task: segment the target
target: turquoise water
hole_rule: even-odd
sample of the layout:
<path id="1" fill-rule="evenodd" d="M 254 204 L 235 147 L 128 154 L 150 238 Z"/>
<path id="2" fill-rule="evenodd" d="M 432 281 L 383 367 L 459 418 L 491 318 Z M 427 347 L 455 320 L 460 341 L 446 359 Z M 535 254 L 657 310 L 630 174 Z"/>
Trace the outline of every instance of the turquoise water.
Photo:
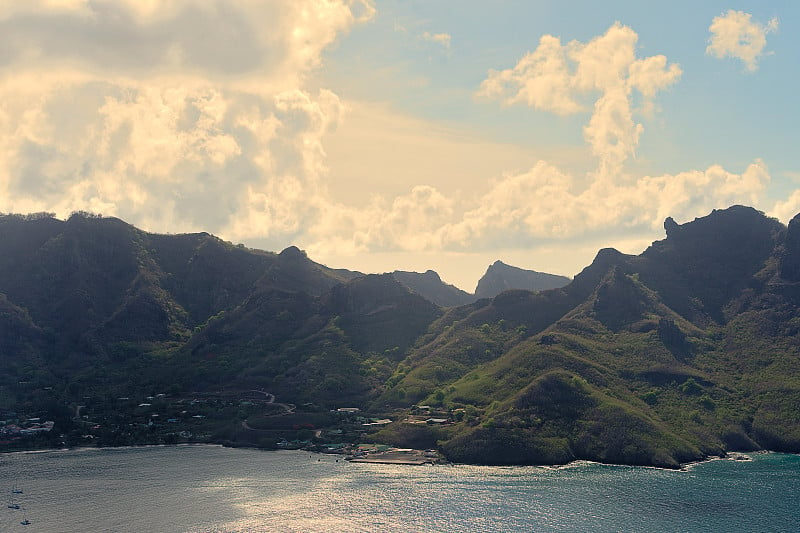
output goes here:
<path id="1" fill-rule="evenodd" d="M 698 464 L 683 472 L 581 463 L 558 469 L 532 467 L 420 466 L 350 464 L 334 456 L 310 455 L 302 452 L 267 452 L 206 446 L 185 446 L 19 453 L 0 456 L 0 479 L 25 491 L 15 497 L 25 510 L 0 509 L 0 531 L 71 532 L 95 531 L 144 532 L 249 532 L 472 531 L 476 532 L 521 531 L 797 531 L 800 520 L 800 456 L 779 454 L 754 454 L 749 462 L 720 460 Z M 23 515 L 31 521 L 31 526 L 19 525 Z"/>

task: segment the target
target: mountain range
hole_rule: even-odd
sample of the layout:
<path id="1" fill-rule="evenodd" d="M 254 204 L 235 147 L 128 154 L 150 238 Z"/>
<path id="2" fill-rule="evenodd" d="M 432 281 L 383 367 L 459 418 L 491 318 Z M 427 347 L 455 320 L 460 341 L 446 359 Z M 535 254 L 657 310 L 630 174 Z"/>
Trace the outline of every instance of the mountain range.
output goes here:
<path id="1" fill-rule="evenodd" d="M 733 206 L 683 224 L 665 220 L 666 237 L 635 256 L 604 248 L 573 280 L 494 263 L 471 295 L 443 282 L 435 272 L 371 274 L 326 268 L 293 246 L 277 254 L 234 245 L 208 234 L 160 235 L 144 232 L 120 220 L 77 213 L 64 222 L 46 214 L 1 216 L 0 226 L 0 410 L 31 413 L 59 420 L 89 400 L 140 397 L 162 392 L 173 397 L 257 389 L 296 405 L 316 405 L 325 410 L 348 405 L 396 420 L 370 437 L 402 446 L 438 448 L 452 461 L 498 464 L 554 464 L 579 459 L 670 467 L 730 450 L 800 450 L 800 217 L 785 225 L 749 207 Z M 422 405 L 446 415 L 446 423 L 412 423 L 405 417 Z M 239 429 L 248 422 L 247 414 L 229 414 Z"/>
<path id="2" fill-rule="evenodd" d="M 474 294 L 468 293 L 452 285 L 444 283 L 435 271 L 429 270 L 424 273 L 398 271 L 392 272 L 395 279 L 409 289 L 442 307 L 450 307 L 468 304 L 482 298 L 492 298 L 507 290 L 516 289 L 539 291 L 563 287 L 571 281 L 568 277 L 523 269 L 508 265 L 498 260 L 490 266 L 478 282 Z"/>

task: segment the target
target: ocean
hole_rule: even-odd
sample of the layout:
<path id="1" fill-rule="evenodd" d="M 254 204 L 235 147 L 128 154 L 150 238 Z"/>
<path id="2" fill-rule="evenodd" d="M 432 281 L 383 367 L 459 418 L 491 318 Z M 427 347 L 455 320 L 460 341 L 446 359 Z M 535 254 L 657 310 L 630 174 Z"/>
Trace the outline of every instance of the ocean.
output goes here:
<path id="1" fill-rule="evenodd" d="M 387 531 L 432 532 L 609 531 L 683 532 L 700 531 L 800 531 L 800 456 L 784 454 L 751 454 L 752 461 L 715 460 L 693 465 L 683 472 L 579 462 L 562 468 L 530 467 L 490 467 L 459 465 L 415 466 L 348 463 L 338 456 L 311 454 L 300 451 L 263 451 L 212 446 L 180 446 L 27 452 L 0 455 L 0 477 L 7 485 L 7 497 L 20 505 L 18 510 L 2 505 L 0 531 L 61 532 L 358 532 Z M 10 494 L 14 486 L 24 491 L 20 494 Z"/>

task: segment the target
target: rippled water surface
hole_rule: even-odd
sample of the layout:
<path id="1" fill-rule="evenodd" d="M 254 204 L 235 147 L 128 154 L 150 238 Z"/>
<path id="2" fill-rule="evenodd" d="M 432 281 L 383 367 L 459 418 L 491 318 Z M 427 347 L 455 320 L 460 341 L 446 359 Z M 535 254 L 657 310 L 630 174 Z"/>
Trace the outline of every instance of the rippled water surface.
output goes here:
<path id="1" fill-rule="evenodd" d="M 351 464 L 337 457 L 296 452 L 267 452 L 206 446 L 184 446 L 65 451 L 0 455 L 0 480 L 23 489 L 23 494 L 13 496 L 23 509 L 0 508 L 0 531 L 61 532 L 107 531 L 134 532 L 221 532 L 476 531 L 800 531 L 800 456 L 777 454 L 756 454 L 753 461 L 709 461 L 682 472 L 581 463 L 558 469 L 531 467 L 421 466 Z M 19 524 L 26 517 L 31 525 Z"/>

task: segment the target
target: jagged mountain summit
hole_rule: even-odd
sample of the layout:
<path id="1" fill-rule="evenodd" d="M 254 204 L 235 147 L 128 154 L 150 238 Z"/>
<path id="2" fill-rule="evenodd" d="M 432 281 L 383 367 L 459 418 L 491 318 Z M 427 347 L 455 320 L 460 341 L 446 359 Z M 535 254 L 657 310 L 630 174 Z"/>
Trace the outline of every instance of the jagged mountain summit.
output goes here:
<path id="1" fill-rule="evenodd" d="M 394 271 L 393 276 L 402 284 L 411 290 L 421 295 L 437 305 L 444 307 L 449 307 L 463 305 L 473 302 L 476 298 L 472 295 L 452 285 L 444 283 L 436 272 L 432 270 L 428 270 L 424 273 L 402 271 Z"/>
<path id="2" fill-rule="evenodd" d="M 401 271 L 393 272 L 394 277 L 401 283 L 413 291 L 442 307 L 449 307 L 469 304 L 481 298 L 492 298 L 505 291 L 512 290 L 522 290 L 539 291 L 562 287 L 571 281 L 566 277 L 534 271 L 508 265 L 498 260 L 489 267 L 478 283 L 475 294 L 470 294 L 452 285 L 444 283 L 435 271 L 429 270 L 424 273 Z"/>
<path id="3" fill-rule="evenodd" d="M 508 265 L 498 260 L 489 267 L 478 283 L 474 293 L 477 298 L 492 298 L 507 290 L 520 289 L 538 291 L 560 288 L 568 284 L 571 280 L 563 276 L 522 269 Z"/>
<path id="4" fill-rule="evenodd" d="M 117 399 L 151 396 L 160 390 L 173 400 L 172 409 L 194 398 L 217 397 L 218 407 L 205 412 L 211 425 L 204 440 L 273 447 L 279 438 L 308 436 L 310 428 L 335 423 L 326 413 L 345 404 L 393 421 L 370 438 L 407 447 L 438 447 L 450 460 L 474 463 L 511 464 L 561 463 L 577 459 L 670 467 L 725 451 L 764 449 L 800 452 L 800 260 L 799 215 L 786 226 L 749 207 L 733 206 L 680 225 L 667 218 L 665 237 L 637 256 L 606 248 L 568 284 L 547 290 L 505 290 L 491 297 L 459 304 L 465 293 L 443 283 L 435 272 L 370 275 L 324 267 L 293 246 L 278 254 L 234 246 L 208 234 L 154 235 L 115 219 L 76 214 L 64 222 L 45 216 L 0 216 L 0 411 L 55 419 L 60 433 L 80 444 L 88 434 L 102 443 L 150 442 L 153 438 L 178 439 L 167 425 L 149 424 L 155 433 L 143 431 L 140 412 Z M 276 395 L 284 402 L 232 406 L 222 400 L 254 391 Z M 433 424 L 410 423 L 421 404 L 438 413 Z M 93 415 L 91 428 L 73 417 L 79 404 Z"/>

